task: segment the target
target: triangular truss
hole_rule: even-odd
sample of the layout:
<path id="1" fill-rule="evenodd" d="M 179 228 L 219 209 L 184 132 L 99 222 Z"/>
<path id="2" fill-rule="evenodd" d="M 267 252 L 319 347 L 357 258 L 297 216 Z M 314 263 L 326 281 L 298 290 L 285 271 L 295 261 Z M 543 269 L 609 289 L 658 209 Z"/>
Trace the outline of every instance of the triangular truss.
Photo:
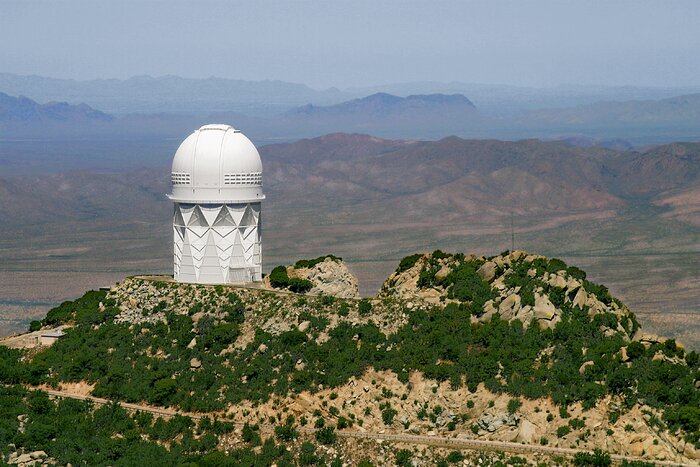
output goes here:
<path id="1" fill-rule="evenodd" d="M 183 282 L 206 283 L 225 283 L 233 281 L 261 280 L 261 251 L 260 203 L 207 205 L 176 203 L 173 220 L 174 258 L 174 269 L 175 279 Z"/>

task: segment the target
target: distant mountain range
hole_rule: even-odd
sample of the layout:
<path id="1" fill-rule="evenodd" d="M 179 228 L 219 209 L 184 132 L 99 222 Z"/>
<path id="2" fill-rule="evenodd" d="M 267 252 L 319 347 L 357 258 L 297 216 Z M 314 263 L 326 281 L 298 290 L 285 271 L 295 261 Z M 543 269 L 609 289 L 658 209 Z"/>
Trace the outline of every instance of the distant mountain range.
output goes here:
<path id="1" fill-rule="evenodd" d="M 291 118 L 307 117 L 320 118 L 350 118 L 358 116 L 367 119 L 381 119 L 392 117 L 404 118 L 409 113 L 418 113 L 426 111 L 438 113 L 469 112 L 476 111 L 474 104 L 467 98 L 460 94 L 447 95 L 443 94 L 419 95 L 410 95 L 404 98 L 386 93 L 377 93 L 366 97 L 324 107 L 314 106 L 310 104 L 290 110 L 284 115 Z"/>
<path id="2" fill-rule="evenodd" d="M 0 139 L 25 138 L 105 137 L 132 138 L 180 138 L 202 124 L 214 122 L 228 123 L 243 130 L 257 142 L 291 141 L 329 133 L 346 132 L 367 133 L 394 139 L 438 139 L 453 135 L 466 138 L 493 138 L 513 140 L 532 138 L 564 140 L 585 146 L 597 145 L 618 148 L 683 140 L 700 141 L 700 93 L 658 100 L 604 102 L 569 108 L 536 110 L 507 117 L 497 117 L 483 112 L 467 97 L 461 94 L 437 94 L 398 96 L 385 93 L 375 94 L 330 105 L 303 105 L 269 116 L 253 116 L 238 112 L 211 112 L 200 114 L 162 113 L 108 114 L 84 104 L 55 103 L 40 104 L 28 98 L 0 94 Z"/>
<path id="3" fill-rule="evenodd" d="M 333 88 L 317 90 L 303 84 L 274 80 L 250 81 L 212 77 L 197 79 L 174 76 L 138 76 L 127 79 L 97 79 L 83 81 L 6 73 L 0 73 L 0 91 L 12 95 L 25 95 L 40 102 L 65 101 L 74 104 L 84 102 L 91 106 L 113 114 L 142 113 L 164 113 L 207 114 L 213 112 L 233 112 L 259 116 L 272 116 L 302 105 L 327 106 L 379 93 L 393 94 L 397 96 L 443 94 L 465 94 L 483 112 L 490 115 L 503 116 L 536 109 L 572 107 L 606 101 L 655 100 L 686 94 L 700 93 L 700 86 L 671 88 L 619 86 L 564 85 L 546 88 L 457 82 L 411 82 L 342 89 Z"/>
<path id="4" fill-rule="evenodd" d="M 120 114 L 131 113 L 208 113 L 218 111 L 232 111 L 256 114 L 275 114 L 295 106 L 312 102 L 321 104 L 338 102 L 348 97 L 337 90 L 317 91 L 305 85 L 275 80 L 257 81 L 248 81 L 216 78 L 192 79 L 170 76 L 153 77 L 149 76 L 137 76 L 125 80 L 113 79 L 101 79 L 82 81 L 0 73 L 0 91 L 10 94 L 31 96 L 38 101 L 67 101 L 73 103 L 84 102 L 110 113 Z"/>

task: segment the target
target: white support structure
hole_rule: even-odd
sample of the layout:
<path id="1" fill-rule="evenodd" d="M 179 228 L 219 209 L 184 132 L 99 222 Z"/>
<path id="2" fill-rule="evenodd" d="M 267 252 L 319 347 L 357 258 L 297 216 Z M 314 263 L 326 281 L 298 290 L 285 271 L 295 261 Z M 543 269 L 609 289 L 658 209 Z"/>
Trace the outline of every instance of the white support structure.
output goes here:
<path id="1" fill-rule="evenodd" d="M 265 197 L 262 191 L 262 163 L 255 146 L 239 131 L 227 125 L 205 125 L 191 135 L 181 144 L 174 157 L 172 168 L 173 193 L 169 197 L 175 202 L 173 223 L 174 237 L 174 279 L 180 282 L 210 284 L 253 282 L 262 280 L 261 202 Z"/>

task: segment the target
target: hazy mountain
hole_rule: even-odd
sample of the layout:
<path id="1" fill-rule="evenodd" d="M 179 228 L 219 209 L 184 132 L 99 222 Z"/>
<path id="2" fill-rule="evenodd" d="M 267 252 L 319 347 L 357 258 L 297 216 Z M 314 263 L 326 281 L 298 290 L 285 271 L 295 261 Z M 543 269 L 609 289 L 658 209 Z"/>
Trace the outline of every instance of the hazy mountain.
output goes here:
<path id="1" fill-rule="evenodd" d="M 581 126 L 624 125 L 656 126 L 665 125 L 700 126 L 700 93 L 657 100 L 639 100 L 608 102 L 601 102 L 582 106 L 563 109 L 543 109 L 528 113 L 523 119 L 531 125 Z"/>
<path id="2" fill-rule="evenodd" d="M 275 80 L 249 81 L 218 78 L 192 79 L 175 76 L 137 76 L 125 80 L 113 79 L 101 79 L 82 81 L 0 73 L 0 90 L 9 94 L 30 96 L 39 101 L 58 100 L 72 102 L 84 102 L 111 113 L 154 113 L 163 112 L 206 113 L 218 111 L 244 111 L 248 113 L 279 113 L 291 107 L 311 102 L 321 104 L 335 102 L 348 98 L 336 90 L 317 91 L 305 85 Z"/>
<path id="3" fill-rule="evenodd" d="M 307 105 L 290 110 L 281 116 L 275 123 L 286 128 L 296 128 L 309 134 L 319 134 L 331 132 L 371 132 L 387 137 L 435 138 L 461 132 L 466 128 L 480 125 L 484 118 L 468 98 L 460 94 L 447 95 L 443 94 L 417 95 L 401 97 L 384 93 L 379 93 L 329 106 L 321 106 Z"/>
<path id="4" fill-rule="evenodd" d="M 33 100 L 23 96 L 15 97 L 0 92 L 0 122 L 29 122 L 33 123 L 42 122 L 54 122 L 75 123 L 89 121 L 95 121 L 104 122 L 114 120 L 112 116 L 95 109 L 85 104 L 73 105 L 63 102 L 50 102 L 46 104 L 40 104 Z"/>
<path id="5" fill-rule="evenodd" d="M 41 102 L 56 101 L 83 102 L 110 113 L 182 113 L 241 112 L 248 114 L 271 116 L 293 108 L 311 103 L 315 106 L 331 105 L 377 93 L 386 93 L 399 96 L 441 94 L 464 94 L 483 112 L 489 114 L 506 115 L 535 109 L 572 107 L 606 101 L 647 100 L 662 99 L 680 95 L 700 92 L 700 87 L 666 88 L 651 87 L 566 85 L 544 88 L 457 82 L 409 82 L 343 89 L 316 90 L 302 84 L 274 80 L 250 81 L 210 77 L 202 79 L 184 78 L 176 76 L 138 76 L 127 79 L 99 79 L 83 81 L 6 73 L 0 73 L 0 91 L 13 95 L 25 95 Z"/>
<path id="6" fill-rule="evenodd" d="M 508 117 L 498 117 L 481 112 L 468 97 L 461 94 L 438 94 L 399 96 L 383 93 L 376 94 L 331 105 L 306 104 L 273 115 L 255 116 L 230 110 L 222 111 L 179 113 L 132 113 L 110 117 L 83 104 L 75 106 L 51 103 L 42 106 L 26 98 L 14 98 L 4 95 L 8 114 L 23 117 L 0 119 L 0 139 L 31 138 L 51 139 L 82 138 L 110 139 L 157 138 L 178 138 L 205 123 L 228 123 L 244 131 L 258 144 L 279 141 L 292 141 L 324 134 L 341 132 L 366 133 L 393 139 L 434 140 L 454 135 L 464 138 L 495 138 L 503 140 L 516 140 L 530 138 L 565 140 L 584 146 L 600 146 L 618 149 L 683 140 L 700 140 L 700 93 L 658 100 L 607 102 L 562 109 L 543 109 Z M 42 120 L 23 120 L 32 115 L 52 116 Z"/>
<path id="7" fill-rule="evenodd" d="M 437 82 L 426 81 L 422 82 L 393 83 L 382 85 L 344 89 L 345 93 L 365 95 L 381 92 L 404 96 L 411 94 L 432 94 L 436 93 L 451 94 L 457 93 L 467 95 L 481 111 L 490 114 L 509 115 L 515 113 L 544 108 L 565 108 L 607 101 L 650 100 L 669 98 L 680 95 L 700 92 L 700 86 L 675 88 L 627 86 L 561 85 L 543 88 L 493 84 L 456 82 Z"/>
<path id="8" fill-rule="evenodd" d="M 476 108 L 470 100 L 461 94 L 448 95 L 442 94 L 420 95 L 410 95 L 406 97 L 401 97 L 384 93 L 377 93 L 366 97 L 328 106 L 319 107 L 309 104 L 289 111 L 284 115 L 294 118 L 304 117 L 321 118 L 325 119 L 334 117 L 355 118 L 366 120 L 381 119 L 391 117 L 406 118 L 415 112 L 428 112 L 432 113 L 453 112 L 475 112 Z"/>

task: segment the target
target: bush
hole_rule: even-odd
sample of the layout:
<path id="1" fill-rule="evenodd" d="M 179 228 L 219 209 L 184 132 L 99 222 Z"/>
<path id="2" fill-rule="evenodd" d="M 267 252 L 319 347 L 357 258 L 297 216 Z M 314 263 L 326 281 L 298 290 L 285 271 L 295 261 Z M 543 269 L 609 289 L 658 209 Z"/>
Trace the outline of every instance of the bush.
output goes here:
<path id="1" fill-rule="evenodd" d="M 632 360 L 636 359 L 644 355 L 646 350 L 644 345 L 639 342 L 634 341 L 628 344 L 626 349 L 628 357 Z"/>
<path id="2" fill-rule="evenodd" d="M 248 443 L 252 446 L 258 446 L 262 444 L 262 440 L 260 435 L 257 431 L 258 427 L 245 423 L 242 431 L 242 435 L 243 441 Z"/>
<path id="3" fill-rule="evenodd" d="M 558 437 L 561 438 L 569 434 L 571 430 L 569 426 L 568 425 L 564 425 L 557 428 L 557 432 L 556 432 Z"/>
<path id="4" fill-rule="evenodd" d="M 285 288 L 296 293 L 304 293 L 313 288 L 313 283 L 306 279 L 294 278 L 289 278 L 286 267 L 284 266 L 276 266 L 271 272 L 269 276 L 270 282 L 271 285 L 276 288 Z"/>
<path id="5" fill-rule="evenodd" d="M 279 425 L 274 428 L 275 435 L 278 440 L 285 441 L 292 441 L 298 437 L 298 433 L 296 429 L 291 425 Z"/>
<path id="6" fill-rule="evenodd" d="M 508 403 L 507 409 L 509 414 L 514 414 L 522 405 L 522 403 L 520 399 L 510 399 Z"/>
<path id="7" fill-rule="evenodd" d="M 575 466 L 586 467 L 607 467 L 612 465 L 611 455 L 597 448 L 591 453 L 584 453 L 580 452 L 575 455 L 573 463 Z"/>
<path id="8" fill-rule="evenodd" d="M 465 459 L 465 456 L 458 451 L 451 451 L 448 455 L 446 459 L 449 463 L 453 463 L 453 464 L 461 462 Z"/>
<path id="9" fill-rule="evenodd" d="M 177 383 L 174 379 L 168 378 L 164 378 L 155 382 L 151 399 L 150 401 L 161 405 L 167 402 L 170 397 L 176 392 L 177 388 Z"/>
<path id="10" fill-rule="evenodd" d="M 350 427 L 351 425 L 350 421 L 346 418 L 342 416 L 338 418 L 337 423 L 337 429 L 340 430 Z"/>
<path id="11" fill-rule="evenodd" d="M 358 311 L 360 315 L 366 315 L 370 313 L 372 309 L 372 305 L 369 301 L 367 298 L 360 300 L 359 304 L 358 305 Z"/>
<path id="12" fill-rule="evenodd" d="M 269 276 L 270 283 L 273 287 L 278 288 L 286 288 L 289 283 L 289 279 L 286 267 L 281 265 L 274 268 L 271 272 Z"/>
<path id="13" fill-rule="evenodd" d="M 309 280 L 297 278 L 289 278 L 288 289 L 291 291 L 297 293 L 303 293 L 307 292 L 313 288 L 313 283 Z"/>
<path id="14" fill-rule="evenodd" d="M 308 260 L 300 260 L 295 263 L 294 267 L 298 269 L 301 268 L 310 268 L 326 260 L 326 258 L 330 258 L 334 261 L 338 262 L 342 261 L 342 258 L 336 256 L 331 254 L 320 256 L 320 257 Z"/>
<path id="15" fill-rule="evenodd" d="M 335 431 L 332 427 L 324 427 L 317 430 L 315 434 L 315 437 L 318 442 L 325 445 L 331 445 L 335 443 L 337 439 L 337 435 Z"/>
<path id="16" fill-rule="evenodd" d="M 401 273 L 409 269 L 415 265 L 418 260 L 422 257 L 422 254 L 414 254 L 409 256 L 404 257 L 400 262 L 396 270 L 397 273 Z"/>
<path id="17" fill-rule="evenodd" d="M 396 410 L 390 407 L 388 407 L 383 410 L 382 411 L 382 419 L 384 423 L 384 424 L 388 426 L 392 424 L 395 417 L 398 413 Z"/>
<path id="18" fill-rule="evenodd" d="M 569 421 L 569 426 L 573 429 L 580 429 L 584 427 L 585 426 L 585 422 L 581 419 L 577 418 L 574 418 Z"/>
<path id="19" fill-rule="evenodd" d="M 412 455 L 410 451 L 406 449 L 403 449 L 398 451 L 395 455 L 396 465 L 402 467 L 411 467 L 412 465 L 411 461 Z"/>

